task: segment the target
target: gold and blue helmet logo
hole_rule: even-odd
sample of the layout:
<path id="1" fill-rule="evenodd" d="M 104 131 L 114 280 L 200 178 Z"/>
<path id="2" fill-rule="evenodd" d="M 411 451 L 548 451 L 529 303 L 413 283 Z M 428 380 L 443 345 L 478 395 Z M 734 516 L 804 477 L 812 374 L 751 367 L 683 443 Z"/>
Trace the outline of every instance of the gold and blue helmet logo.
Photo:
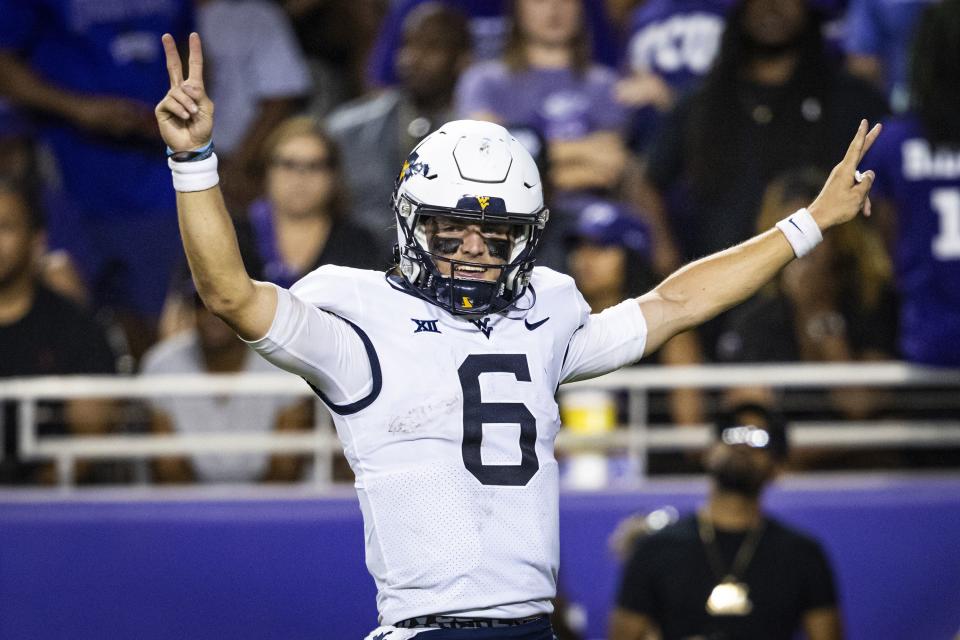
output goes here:
<path id="1" fill-rule="evenodd" d="M 468 211 L 475 211 L 483 213 L 506 213 L 506 208 L 504 200 L 498 197 L 471 195 L 464 195 L 458 201 L 455 208 Z"/>
<path id="2" fill-rule="evenodd" d="M 419 157 L 417 152 L 412 152 L 404 162 L 397 180 L 397 186 L 401 185 L 404 181 L 415 175 L 423 175 L 429 178 L 429 164 L 419 161 Z"/>

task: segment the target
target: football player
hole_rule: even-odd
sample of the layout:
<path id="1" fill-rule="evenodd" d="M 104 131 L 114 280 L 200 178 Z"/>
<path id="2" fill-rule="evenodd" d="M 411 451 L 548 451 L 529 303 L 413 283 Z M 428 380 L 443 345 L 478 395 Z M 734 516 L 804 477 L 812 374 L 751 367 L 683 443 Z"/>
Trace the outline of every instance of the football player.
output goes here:
<path id="1" fill-rule="evenodd" d="M 502 127 L 484 122 L 452 121 L 422 141 L 405 161 L 392 196 L 398 232 L 397 267 L 386 274 L 325 265 L 288 289 L 253 280 L 246 274 L 220 190 L 212 146 L 213 105 L 203 88 L 201 40 L 192 33 L 186 78 L 172 38 L 164 36 L 171 87 L 155 111 L 168 148 L 184 245 L 197 288 L 205 304 L 271 362 L 304 378 L 329 407 L 353 472 L 365 525 L 366 563 L 377 585 L 380 627 L 368 637 L 381 639 L 508 638 L 536 640 L 553 638 L 549 621 L 558 568 L 558 478 L 553 443 L 560 426 L 555 393 L 559 384 L 609 373 L 657 349 L 668 339 L 748 297 L 792 259 L 813 249 L 827 228 L 851 219 L 864 208 L 873 173 L 855 174 L 858 161 L 880 132 L 864 122 L 818 198 L 774 228 L 740 245 L 682 268 L 649 293 L 593 316 L 570 278 L 533 264 L 547 218 L 538 171 L 529 153 Z"/>

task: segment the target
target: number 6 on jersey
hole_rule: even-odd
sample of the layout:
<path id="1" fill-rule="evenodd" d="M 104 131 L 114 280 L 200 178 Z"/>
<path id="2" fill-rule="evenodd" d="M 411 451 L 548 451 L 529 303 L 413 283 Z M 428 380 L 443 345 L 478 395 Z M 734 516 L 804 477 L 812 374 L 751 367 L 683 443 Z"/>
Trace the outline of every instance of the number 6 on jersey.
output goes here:
<path id="1" fill-rule="evenodd" d="M 479 376 L 484 373 L 512 373 L 519 382 L 531 382 L 527 357 L 523 354 L 475 354 L 467 357 L 459 368 L 458 372 L 463 392 L 463 433 L 462 454 L 465 467 L 484 485 L 525 486 L 540 467 L 535 448 L 537 438 L 536 419 L 523 403 L 482 402 Z M 520 424 L 519 444 L 522 456 L 521 465 L 484 465 L 481 458 L 481 448 L 484 424 Z"/>

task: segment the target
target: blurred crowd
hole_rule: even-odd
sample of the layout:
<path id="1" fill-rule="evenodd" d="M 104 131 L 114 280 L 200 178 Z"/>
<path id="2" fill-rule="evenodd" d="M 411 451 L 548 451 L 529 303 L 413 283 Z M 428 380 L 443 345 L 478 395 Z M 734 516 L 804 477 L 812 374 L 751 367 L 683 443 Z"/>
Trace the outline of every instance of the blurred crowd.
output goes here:
<path id="1" fill-rule="evenodd" d="M 927 365 L 960 367 L 960 0 L 0 0 L 0 376 L 261 371 L 266 365 L 197 302 L 179 244 L 174 193 L 152 111 L 169 85 L 159 36 L 169 31 L 181 45 L 193 29 L 203 37 L 207 88 L 217 108 L 215 143 L 224 191 L 251 275 L 287 286 L 323 263 L 384 270 L 391 266 L 396 237 L 389 196 L 406 155 L 421 139 L 452 118 L 480 118 L 502 123 L 533 152 L 544 176 L 551 218 L 538 263 L 571 274 L 595 312 L 645 291 L 686 262 L 744 240 L 812 201 L 862 119 L 885 122 L 885 131 L 861 167 L 877 171 L 871 214 L 831 234 L 815 253 L 790 265 L 763 293 L 697 331 L 676 337 L 655 358 L 661 364 L 904 360 Z M 307 430 L 312 420 L 309 404 L 228 398 L 158 400 L 134 417 L 107 419 L 117 408 L 104 401 L 75 401 L 46 408 L 40 435 L 138 429 L 160 432 Z M 654 400 L 653 413 L 676 425 L 704 423 L 718 403 L 747 402 L 782 406 L 788 415 L 859 420 L 898 414 L 889 394 L 864 388 L 791 395 L 753 387 L 719 398 L 684 388 Z M 305 474 L 302 459 L 266 455 L 232 459 L 158 459 L 150 473 L 158 480 L 290 480 Z M 50 469 L 15 461 L 17 410 L 5 403 L 0 482 L 50 481 Z M 78 470 L 87 481 L 121 472 L 102 464 Z"/>

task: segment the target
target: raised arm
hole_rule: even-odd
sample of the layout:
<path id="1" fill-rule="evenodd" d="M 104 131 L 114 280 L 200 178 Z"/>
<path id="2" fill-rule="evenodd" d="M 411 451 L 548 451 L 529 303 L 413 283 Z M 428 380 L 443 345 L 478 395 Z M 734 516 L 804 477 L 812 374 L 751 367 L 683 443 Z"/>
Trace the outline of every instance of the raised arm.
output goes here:
<path id="1" fill-rule="evenodd" d="M 185 177 L 177 187 L 177 209 L 183 245 L 197 290 L 207 308 L 226 322 L 244 339 L 255 340 L 264 336 L 269 330 L 277 308 L 277 295 L 274 286 L 252 280 L 247 273 L 242 261 L 233 225 L 216 179 L 216 155 L 197 161 L 172 162 L 176 176 L 178 172 Z M 170 90 L 157 106 L 155 112 L 163 140 L 173 152 L 188 152 L 204 148 L 211 142 L 214 106 L 204 89 L 202 48 L 199 35 L 192 33 L 189 42 L 188 76 L 184 78 L 180 58 L 173 38 L 168 34 L 162 36 L 170 82 Z"/>
<path id="2" fill-rule="evenodd" d="M 711 319 L 723 311 L 749 298 L 796 256 L 794 247 L 780 228 L 774 228 L 736 246 L 686 265 L 670 276 L 652 291 L 638 298 L 648 329 L 645 355 L 654 352 L 671 337 Z M 855 180 L 858 163 L 880 133 L 880 124 L 868 130 L 868 123 L 863 120 L 842 161 L 834 167 L 821 192 L 809 207 L 792 215 L 786 222 L 797 229 L 787 229 L 794 236 L 794 242 L 810 246 L 818 241 L 818 232 L 848 221 L 863 210 L 866 216 L 870 213 L 868 194 L 874 178 L 873 171 L 868 171 Z M 810 228 L 805 222 L 816 225 L 817 229 Z"/>

